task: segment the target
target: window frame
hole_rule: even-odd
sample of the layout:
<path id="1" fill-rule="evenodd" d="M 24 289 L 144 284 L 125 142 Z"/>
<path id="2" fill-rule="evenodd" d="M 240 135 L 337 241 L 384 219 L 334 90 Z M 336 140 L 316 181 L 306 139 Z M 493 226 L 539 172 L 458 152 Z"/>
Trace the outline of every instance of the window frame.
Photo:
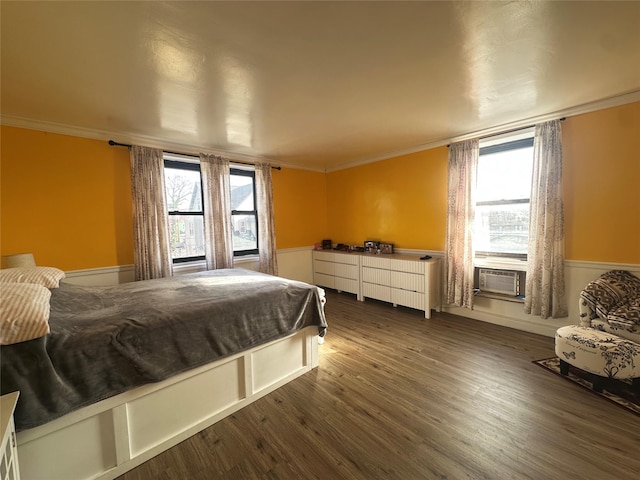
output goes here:
<path id="1" fill-rule="evenodd" d="M 257 206 L 256 183 L 255 168 L 240 168 L 232 166 L 230 169 L 230 176 L 243 176 L 252 178 L 253 200 L 253 210 L 231 210 L 231 220 L 233 225 L 233 216 L 238 215 L 253 216 L 255 220 L 256 230 L 256 249 L 238 250 L 234 250 L 234 257 L 243 257 L 253 255 L 259 255 L 259 231 L 258 224 L 259 220 Z"/>
<path id="2" fill-rule="evenodd" d="M 233 210 L 230 212 L 232 224 L 234 215 L 254 216 L 256 228 L 256 249 L 234 250 L 233 254 L 234 258 L 239 257 L 245 257 L 255 255 L 259 255 L 259 237 L 258 225 L 259 219 L 257 206 L 256 183 L 255 168 L 246 168 L 235 166 L 230 166 L 230 176 L 243 176 L 252 178 L 253 202 L 254 210 Z M 198 171 L 200 179 L 201 210 L 195 211 L 170 210 L 167 204 L 167 216 L 198 216 L 202 217 L 203 225 L 205 220 L 204 211 L 204 205 L 201 166 L 199 161 L 192 161 L 176 158 L 172 155 L 165 154 L 163 158 L 165 168 L 190 171 Z M 202 261 L 206 260 L 205 254 L 195 256 L 174 258 L 172 255 L 172 263 L 176 265 Z"/>
<path id="3" fill-rule="evenodd" d="M 479 149 L 478 162 L 483 155 L 488 155 L 526 148 L 532 148 L 534 143 L 534 133 L 531 131 L 518 138 L 512 138 L 506 137 L 501 140 L 493 139 L 488 139 L 491 143 L 482 147 L 482 141 Z M 491 258 L 502 259 L 511 259 L 515 260 L 526 261 L 528 257 L 527 253 L 499 252 L 479 250 L 474 250 L 474 257 L 477 259 L 487 259 Z M 528 198 L 520 198 L 484 201 L 475 201 L 475 207 L 482 206 L 516 205 L 526 203 L 530 205 L 531 191 Z M 527 228 L 527 239 L 529 232 Z"/>
<path id="4" fill-rule="evenodd" d="M 202 176 L 199 162 L 197 163 L 177 160 L 172 158 L 168 158 L 166 154 L 164 157 L 164 168 L 192 171 L 197 171 L 200 176 L 201 211 L 193 211 L 169 210 L 169 206 L 167 204 L 167 217 L 182 215 L 185 216 L 198 216 L 202 217 L 203 225 L 205 220 L 204 215 L 204 202 L 202 184 Z M 172 262 L 174 265 L 200 261 L 204 261 L 206 258 L 204 254 L 202 255 L 174 258 L 172 255 Z"/>

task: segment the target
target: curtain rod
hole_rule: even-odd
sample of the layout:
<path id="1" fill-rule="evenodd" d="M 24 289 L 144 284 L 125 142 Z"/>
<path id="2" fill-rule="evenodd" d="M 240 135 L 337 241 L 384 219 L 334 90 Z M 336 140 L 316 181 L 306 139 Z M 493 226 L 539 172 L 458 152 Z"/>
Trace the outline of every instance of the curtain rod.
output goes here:
<path id="1" fill-rule="evenodd" d="M 164 153 L 191 157 L 196 158 L 200 156 L 193 154 L 166 150 L 162 149 Z M 108 143 L 111 146 L 118 146 L 130 148 L 133 146 L 131 144 L 127 144 L 116 142 L 113 140 L 109 140 Z M 239 164 L 250 165 L 255 165 L 255 164 L 248 162 L 234 160 L 230 160 L 230 162 Z M 271 168 L 276 170 L 280 170 L 283 168 L 279 166 L 271 166 Z"/>
<path id="2" fill-rule="evenodd" d="M 525 126 L 499 132 L 500 133 L 495 133 L 478 137 L 479 139 L 483 139 L 490 138 L 496 136 L 514 132 L 522 130 L 525 130 L 536 126 L 536 124 L 532 124 L 532 125 Z M 558 119 L 561 122 L 566 120 L 566 117 L 562 117 Z M 447 144 L 447 148 L 449 148 L 451 144 Z"/>

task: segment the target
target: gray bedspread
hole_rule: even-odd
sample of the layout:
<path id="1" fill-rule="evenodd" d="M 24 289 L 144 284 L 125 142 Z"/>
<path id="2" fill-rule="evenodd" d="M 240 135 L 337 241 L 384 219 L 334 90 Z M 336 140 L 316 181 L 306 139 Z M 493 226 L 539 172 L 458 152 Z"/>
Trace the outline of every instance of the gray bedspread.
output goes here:
<path id="1" fill-rule="evenodd" d="M 60 288 L 52 290 L 50 323 L 51 333 L 42 338 L 2 347 L 0 353 L 2 394 L 17 390 L 21 392 L 15 415 L 16 429 L 22 430 L 38 426 L 72 411 L 147 383 L 160 381 L 176 374 L 292 333 L 308 326 L 317 326 L 323 336 L 326 324 L 321 296 L 317 288 L 308 284 L 240 269 L 212 271 L 106 287 L 85 287 L 62 283 Z"/>

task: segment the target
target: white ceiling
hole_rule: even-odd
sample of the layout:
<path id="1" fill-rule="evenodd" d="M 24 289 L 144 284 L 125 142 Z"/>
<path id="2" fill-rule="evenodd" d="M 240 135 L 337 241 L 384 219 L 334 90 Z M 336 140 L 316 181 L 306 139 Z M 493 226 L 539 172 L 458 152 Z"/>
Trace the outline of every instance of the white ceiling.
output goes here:
<path id="1" fill-rule="evenodd" d="M 25 126 L 196 152 L 202 150 L 228 153 L 237 159 L 247 156 L 311 169 L 330 170 L 446 142 L 451 139 L 562 112 L 614 97 L 635 98 L 640 90 L 640 2 L 96 2 L 15 2 L 1 1 L 1 111 L 3 124 Z"/>

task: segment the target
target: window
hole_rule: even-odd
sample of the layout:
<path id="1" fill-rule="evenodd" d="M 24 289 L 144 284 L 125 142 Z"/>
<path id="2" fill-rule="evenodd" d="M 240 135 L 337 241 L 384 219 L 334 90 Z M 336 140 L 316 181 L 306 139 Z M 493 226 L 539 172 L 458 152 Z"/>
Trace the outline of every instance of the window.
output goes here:
<path id="1" fill-rule="evenodd" d="M 169 219 L 171 253 L 174 264 L 201 260 L 205 260 L 204 235 L 204 218 L 201 175 L 199 163 L 194 163 L 167 156 L 164 164 L 166 197 Z M 230 177 L 234 256 L 258 254 L 256 197 L 255 192 L 255 172 L 251 169 L 232 168 Z"/>
<path id="2" fill-rule="evenodd" d="M 526 259 L 528 247 L 529 209 L 533 160 L 533 136 L 490 144 L 481 142 L 478 163 L 476 194 L 476 214 L 473 239 L 476 256 L 482 257 L 493 256 Z"/>
<path id="3" fill-rule="evenodd" d="M 204 236 L 204 217 L 202 195 L 202 188 L 199 164 L 165 159 L 165 181 L 166 197 L 169 219 L 171 255 L 174 263 L 179 263 L 205 259 Z"/>
<path id="4" fill-rule="evenodd" d="M 231 191 L 232 224 L 233 228 L 233 248 L 235 256 L 258 254 L 258 233 L 257 224 L 258 218 L 257 214 L 255 188 L 255 171 L 251 169 L 242 169 L 232 168 L 230 177 Z"/>

